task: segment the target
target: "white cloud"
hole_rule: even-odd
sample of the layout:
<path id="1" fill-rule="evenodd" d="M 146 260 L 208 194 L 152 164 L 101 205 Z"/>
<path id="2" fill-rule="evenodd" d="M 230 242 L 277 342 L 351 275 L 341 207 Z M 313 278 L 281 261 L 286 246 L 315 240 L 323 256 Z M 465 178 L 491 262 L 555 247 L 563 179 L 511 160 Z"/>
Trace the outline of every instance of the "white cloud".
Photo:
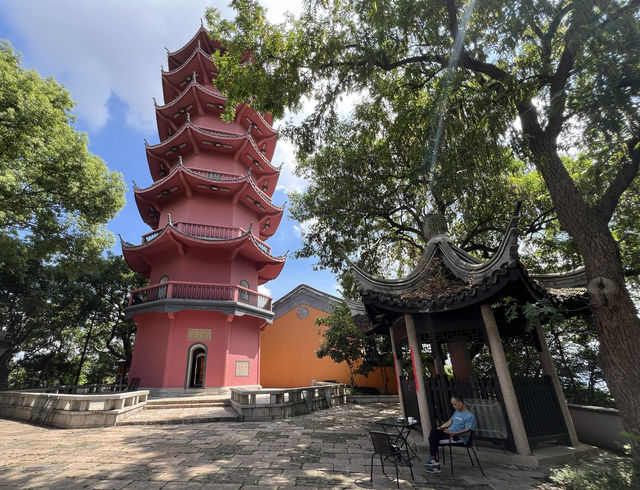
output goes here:
<path id="1" fill-rule="evenodd" d="M 160 66 L 167 68 L 165 47 L 172 51 L 180 48 L 196 33 L 207 6 L 213 6 L 229 18 L 232 14 L 225 0 L 191 0 L 187 2 L 163 0 L 94 0 L 88 1 L 66 0 L 50 0 L 46 2 L 31 0 L 0 0 L 0 8 L 5 22 L 11 25 L 22 38 L 25 66 L 37 68 L 43 76 L 53 75 L 58 81 L 66 84 L 77 104 L 76 113 L 92 132 L 101 130 L 109 120 L 108 101 L 112 95 L 119 97 L 128 107 L 125 123 L 132 128 L 144 132 L 155 131 L 155 115 L 152 96 L 162 103 Z M 264 3 L 269 10 L 269 20 L 280 20 L 285 10 L 299 11 L 299 2 L 270 0 Z"/>
<path id="2" fill-rule="evenodd" d="M 293 225 L 294 233 L 300 238 L 302 238 L 304 234 L 308 232 L 311 226 L 315 225 L 317 222 L 317 218 L 312 218 L 312 219 Z"/>
<path id="3" fill-rule="evenodd" d="M 282 165 L 282 167 L 278 182 L 277 189 L 286 192 L 302 192 L 307 186 L 307 181 L 294 175 L 296 164 L 295 153 L 292 144 L 287 141 L 279 140 L 272 162 L 276 166 Z"/>
<path id="4" fill-rule="evenodd" d="M 263 285 L 259 285 L 258 288 L 258 293 L 267 296 L 272 297 L 272 293 L 271 289 Z"/>

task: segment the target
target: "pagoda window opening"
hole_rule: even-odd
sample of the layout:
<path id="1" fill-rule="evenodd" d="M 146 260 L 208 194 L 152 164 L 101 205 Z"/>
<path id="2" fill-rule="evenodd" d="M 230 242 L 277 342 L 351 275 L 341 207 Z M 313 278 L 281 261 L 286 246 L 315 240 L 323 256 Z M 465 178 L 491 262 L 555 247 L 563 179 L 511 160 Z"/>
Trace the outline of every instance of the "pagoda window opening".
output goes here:
<path id="1" fill-rule="evenodd" d="M 157 299 L 163 299 L 167 297 L 167 293 L 168 285 L 166 284 L 169 280 L 169 276 L 168 275 L 164 275 L 159 279 L 158 283 L 162 285 L 158 288 Z"/>
<path id="2" fill-rule="evenodd" d="M 238 298 L 240 302 L 248 303 L 249 301 L 249 292 L 245 290 L 250 288 L 249 282 L 245 279 L 243 279 L 239 281 L 239 286 L 240 286 L 245 289 L 240 289 L 239 290 Z"/>

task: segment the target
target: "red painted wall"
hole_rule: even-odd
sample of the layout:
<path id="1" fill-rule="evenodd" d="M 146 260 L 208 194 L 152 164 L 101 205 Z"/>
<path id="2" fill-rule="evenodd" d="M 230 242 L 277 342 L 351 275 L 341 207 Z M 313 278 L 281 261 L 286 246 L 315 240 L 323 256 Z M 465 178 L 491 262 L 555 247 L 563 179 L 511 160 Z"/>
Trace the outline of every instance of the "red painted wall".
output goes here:
<path id="1" fill-rule="evenodd" d="M 257 385 L 259 381 L 259 320 L 250 316 L 232 317 L 233 321 L 227 324 L 227 315 L 214 311 L 183 310 L 173 314 L 173 321 L 167 313 L 147 313 L 135 316 L 138 327 L 130 377 L 141 377 L 140 386 L 151 388 L 185 388 L 189 348 L 195 344 L 201 344 L 206 347 L 206 366 L 205 387 L 246 385 Z M 211 329 L 211 340 L 196 340 L 187 338 L 190 329 Z M 236 376 L 236 360 L 249 361 L 249 376 Z"/>

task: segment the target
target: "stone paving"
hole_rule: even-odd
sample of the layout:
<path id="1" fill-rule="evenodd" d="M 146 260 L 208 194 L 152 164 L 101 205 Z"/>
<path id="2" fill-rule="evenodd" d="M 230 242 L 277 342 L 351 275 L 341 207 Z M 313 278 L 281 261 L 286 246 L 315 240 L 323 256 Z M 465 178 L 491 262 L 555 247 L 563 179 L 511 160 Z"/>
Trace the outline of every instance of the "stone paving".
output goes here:
<path id="1" fill-rule="evenodd" d="M 35 426 L 23 422 L 0 419 L 0 488 L 88 488 L 201 489 L 338 488 L 395 488 L 395 478 L 383 476 L 378 460 L 374 465 L 374 485 L 369 480 L 371 446 L 368 431 L 378 429 L 373 422 L 378 418 L 398 415 L 398 404 L 345 405 L 294 418 L 268 422 L 226 422 L 162 425 L 124 426 L 94 429 L 59 429 Z M 408 467 L 400 467 L 400 488 L 457 489 L 500 489 L 553 488 L 545 479 L 550 468 L 534 469 L 499 463 L 482 462 L 487 476 L 483 478 L 478 469 L 471 467 L 464 451 L 455 457 L 455 477 L 446 468 L 439 474 L 427 474 L 421 463 L 414 467 L 415 480 L 411 481 Z M 391 465 L 388 475 L 395 475 Z M 481 462 L 483 448 L 479 449 Z"/>

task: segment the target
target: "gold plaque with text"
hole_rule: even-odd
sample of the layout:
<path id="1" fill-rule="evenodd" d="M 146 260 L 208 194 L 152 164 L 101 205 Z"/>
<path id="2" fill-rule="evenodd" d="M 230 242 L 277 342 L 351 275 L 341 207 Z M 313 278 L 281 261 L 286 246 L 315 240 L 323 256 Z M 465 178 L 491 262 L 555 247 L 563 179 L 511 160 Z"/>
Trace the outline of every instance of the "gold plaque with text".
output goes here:
<path id="1" fill-rule="evenodd" d="M 187 340 L 191 340 L 210 341 L 211 339 L 211 329 L 199 329 L 189 328 L 188 331 Z"/>

